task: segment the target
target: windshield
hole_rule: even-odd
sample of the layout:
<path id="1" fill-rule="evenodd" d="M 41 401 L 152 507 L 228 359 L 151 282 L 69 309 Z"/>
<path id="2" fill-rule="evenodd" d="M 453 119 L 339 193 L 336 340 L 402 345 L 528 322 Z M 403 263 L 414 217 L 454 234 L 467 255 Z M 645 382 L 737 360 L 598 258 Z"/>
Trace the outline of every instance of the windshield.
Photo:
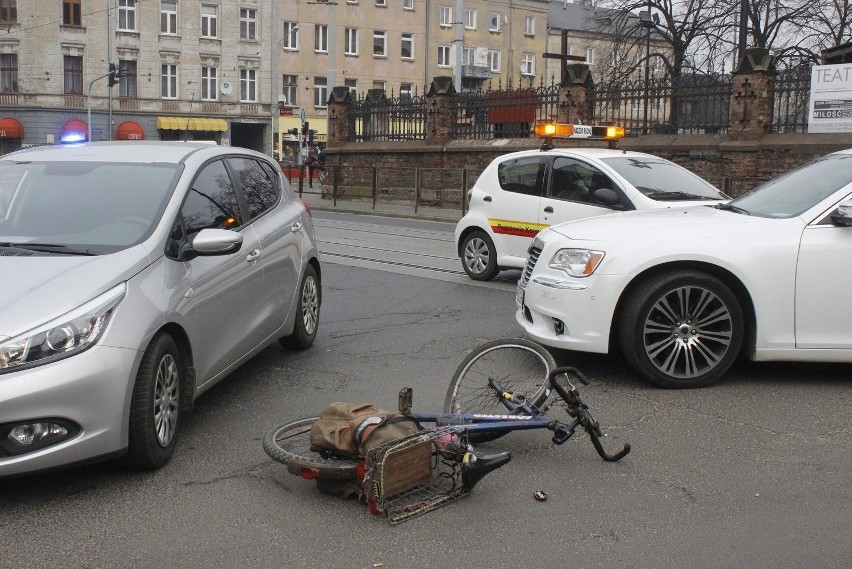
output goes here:
<path id="1" fill-rule="evenodd" d="M 730 202 L 752 215 L 777 218 L 788 218 L 800 215 L 840 189 L 852 182 L 852 155 L 844 154 L 827 156 L 807 164 L 759 186 L 750 192 Z"/>
<path id="2" fill-rule="evenodd" d="M 626 155 L 615 157 L 603 158 L 602 160 L 646 196 L 659 201 L 684 200 L 725 200 L 730 198 L 701 178 L 681 166 L 660 158 L 648 156 L 639 157 Z"/>
<path id="3" fill-rule="evenodd" d="M 150 234 L 160 217 L 183 166 L 172 164 L 147 163 L 55 162 L 16 162 L 3 159 L 0 163 L 0 245 L 60 253 L 109 253 L 134 245 Z"/>

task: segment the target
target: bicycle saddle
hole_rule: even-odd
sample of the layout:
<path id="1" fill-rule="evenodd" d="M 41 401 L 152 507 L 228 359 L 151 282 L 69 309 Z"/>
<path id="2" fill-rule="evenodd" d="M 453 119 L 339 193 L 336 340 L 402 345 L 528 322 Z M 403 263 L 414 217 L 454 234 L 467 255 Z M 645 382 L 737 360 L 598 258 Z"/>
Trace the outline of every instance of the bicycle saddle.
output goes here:
<path id="1" fill-rule="evenodd" d="M 478 457 L 472 453 L 468 452 L 464 456 L 462 464 L 462 482 L 463 488 L 467 491 L 471 491 L 476 484 L 485 476 L 492 471 L 508 463 L 511 459 L 511 454 L 508 452 L 503 452 L 490 455 L 486 455 Z"/>

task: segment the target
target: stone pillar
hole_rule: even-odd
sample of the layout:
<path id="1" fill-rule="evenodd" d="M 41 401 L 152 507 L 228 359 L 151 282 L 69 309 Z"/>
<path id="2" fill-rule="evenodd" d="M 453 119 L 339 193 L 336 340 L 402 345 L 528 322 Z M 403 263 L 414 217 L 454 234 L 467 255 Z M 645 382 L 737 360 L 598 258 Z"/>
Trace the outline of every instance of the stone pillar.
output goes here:
<path id="1" fill-rule="evenodd" d="M 559 123 L 572 124 L 591 124 L 593 116 L 589 93 L 592 83 L 592 78 L 589 65 L 582 63 L 567 65 L 567 72 L 560 85 L 560 100 L 557 111 L 557 119 Z"/>
<path id="2" fill-rule="evenodd" d="M 337 86 L 332 89 L 328 102 L 328 143 L 330 144 L 354 141 L 355 137 L 355 132 L 354 123 L 348 114 L 347 111 L 351 103 L 351 96 L 349 88 L 344 86 Z"/>
<path id="3" fill-rule="evenodd" d="M 771 129 L 773 88 L 772 82 L 774 70 L 773 59 L 768 50 L 761 48 L 749 48 L 741 58 L 737 67 L 733 72 L 733 88 L 732 92 L 730 138 L 736 140 L 758 140 Z"/>
<path id="4" fill-rule="evenodd" d="M 452 77 L 448 76 L 438 76 L 433 79 L 427 94 L 426 143 L 439 143 L 451 137 L 455 118 L 455 114 L 453 106 L 453 99 L 456 93 Z"/>

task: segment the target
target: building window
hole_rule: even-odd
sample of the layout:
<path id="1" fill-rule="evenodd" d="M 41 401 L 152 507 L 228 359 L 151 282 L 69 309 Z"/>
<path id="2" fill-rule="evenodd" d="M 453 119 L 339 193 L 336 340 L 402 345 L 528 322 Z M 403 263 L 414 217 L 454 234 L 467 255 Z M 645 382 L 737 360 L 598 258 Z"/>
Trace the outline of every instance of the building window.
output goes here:
<path id="1" fill-rule="evenodd" d="M 477 11 L 474 9 L 467 9 L 466 11 L 465 24 L 465 28 L 473 30 L 476 29 Z"/>
<path id="2" fill-rule="evenodd" d="M 328 95 L 327 77 L 314 77 L 314 107 L 327 107 Z"/>
<path id="3" fill-rule="evenodd" d="M 451 67 L 451 46 L 445 45 L 438 45 L 438 67 Z"/>
<path id="4" fill-rule="evenodd" d="M 284 97 L 284 103 L 288 105 L 295 106 L 297 105 L 297 93 L 298 75 L 283 75 L 282 88 L 282 94 Z"/>
<path id="5" fill-rule="evenodd" d="M 177 35 L 177 4 L 176 0 L 163 0 L 161 3 L 160 30 L 162 34 Z"/>
<path id="6" fill-rule="evenodd" d="M 535 65 L 534 54 L 525 53 L 522 55 L 521 68 L 521 75 L 535 75 Z"/>
<path id="7" fill-rule="evenodd" d="M 282 47 L 286 50 L 296 50 L 298 47 L 298 34 L 299 28 L 297 22 L 285 21 L 283 25 Z"/>
<path id="8" fill-rule="evenodd" d="M 345 55 L 358 55 L 358 28 L 345 28 L 344 41 L 344 51 Z"/>
<path id="9" fill-rule="evenodd" d="M 386 0 L 375 0 L 375 5 L 381 7 L 386 7 L 387 5 Z"/>
<path id="10" fill-rule="evenodd" d="M 494 12 L 490 12 L 489 17 L 489 31 L 494 32 L 500 32 L 501 16 L 498 12 Z"/>
<path id="11" fill-rule="evenodd" d="M 386 49 L 387 35 L 385 31 L 374 30 L 374 38 L 373 55 L 377 57 L 386 57 Z"/>
<path id="12" fill-rule="evenodd" d="M 357 97 L 357 79 L 348 78 L 344 80 L 344 85 L 349 91 L 352 97 L 355 98 Z"/>
<path id="13" fill-rule="evenodd" d="M 487 60 L 488 66 L 492 72 L 499 73 L 500 71 L 500 51 L 494 50 L 488 50 Z"/>
<path id="14" fill-rule="evenodd" d="M 123 31 L 136 31 L 136 0 L 118 0 L 118 30 Z"/>
<path id="15" fill-rule="evenodd" d="M 240 68 L 240 102 L 257 102 L 257 73 L 255 69 Z"/>
<path id="16" fill-rule="evenodd" d="M 17 54 L 0 54 L 0 92 L 7 93 L 13 93 L 18 92 L 18 71 Z"/>
<path id="17" fill-rule="evenodd" d="M 586 56 L 585 54 L 587 64 L 592 65 L 594 62 L 594 54 L 595 50 L 593 47 L 590 47 L 586 48 Z"/>
<path id="18" fill-rule="evenodd" d="M 256 40 L 257 16 L 257 10 L 253 8 L 240 8 L 240 39 L 245 40 Z"/>
<path id="19" fill-rule="evenodd" d="M 63 24 L 69 26 L 81 26 L 81 0 L 63 0 L 62 7 L 63 5 Z"/>
<path id="20" fill-rule="evenodd" d="M 315 32 L 315 44 L 314 48 L 315 52 L 328 53 L 328 25 L 322 24 L 316 24 L 314 28 Z"/>
<path id="21" fill-rule="evenodd" d="M 535 17 L 531 16 L 525 16 L 525 29 L 524 33 L 528 36 L 535 36 Z"/>
<path id="22" fill-rule="evenodd" d="M 451 7 L 445 6 L 441 6 L 439 9 L 439 25 L 443 27 L 450 27 L 452 24 L 452 11 Z"/>
<path id="23" fill-rule="evenodd" d="M 132 60 L 121 60 L 119 63 L 119 97 L 126 98 L 137 98 L 137 62 Z"/>
<path id="24" fill-rule="evenodd" d="M 201 37 L 212 38 L 218 38 L 218 33 L 217 25 L 218 21 L 218 8 L 216 5 L 208 4 L 202 4 L 201 9 Z"/>
<path id="25" fill-rule="evenodd" d="M 404 82 L 400 84 L 399 94 L 401 98 L 410 98 L 412 95 L 413 87 L 413 83 Z"/>
<path id="26" fill-rule="evenodd" d="M 161 69 L 161 97 L 165 99 L 177 99 L 177 64 L 162 64 Z"/>
<path id="27" fill-rule="evenodd" d="M 412 33 L 402 33 L 401 40 L 401 58 L 407 60 L 412 60 L 414 57 L 414 41 Z"/>
<path id="28" fill-rule="evenodd" d="M 201 100 L 206 101 L 214 101 L 218 100 L 218 71 L 217 67 L 203 66 L 201 68 Z"/>
<path id="29" fill-rule="evenodd" d="M 17 0 L 0 0 L 0 23 L 7 24 L 13 24 L 17 22 L 17 10 L 16 6 Z"/>
<path id="30" fill-rule="evenodd" d="M 64 56 L 64 94 L 83 94 L 83 58 L 78 56 Z"/>
<path id="31" fill-rule="evenodd" d="M 414 0 L 403 0 L 403 9 L 406 10 L 414 10 Z"/>
<path id="32" fill-rule="evenodd" d="M 373 81 L 373 89 L 380 89 L 385 92 L 385 81 Z"/>
<path id="33" fill-rule="evenodd" d="M 358 0 L 346 0 L 347 4 L 357 4 L 358 2 Z"/>
<path id="34" fill-rule="evenodd" d="M 475 58 L 476 48 L 470 47 L 464 47 L 462 53 L 462 65 L 475 65 Z"/>

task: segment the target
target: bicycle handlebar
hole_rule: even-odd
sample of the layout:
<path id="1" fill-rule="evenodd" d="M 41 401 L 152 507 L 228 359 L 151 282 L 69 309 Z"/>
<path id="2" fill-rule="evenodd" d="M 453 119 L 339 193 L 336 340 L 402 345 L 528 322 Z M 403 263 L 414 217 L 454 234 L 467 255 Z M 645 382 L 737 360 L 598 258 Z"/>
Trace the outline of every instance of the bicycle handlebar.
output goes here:
<path id="1" fill-rule="evenodd" d="M 561 434 L 555 432 L 554 443 L 560 438 L 563 443 L 578 425 L 583 427 L 590 436 L 592 443 L 600 457 L 607 462 L 616 462 L 628 454 L 631 449 L 631 444 L 625 444 L 621 451 L 614 454 L 606 453 L 600 440 L 603 434 L 598 423 L 592 417 L 588 411 L 588 407 L 582 400 L 575 386 L 571 383 L 570 376 L 573 376 L 584 385 L 590 384 L 588 378 L 574 367 L 557 367 L 552 370 L 548 376 L 548 381 L 550 385 L 560 396 L 568 406 L 568 413 L 576 419 L 573 425 L 568 431 Z M 556 376 L 564 373 L 571 388 L 567 390 L 556 380 Z"/>

